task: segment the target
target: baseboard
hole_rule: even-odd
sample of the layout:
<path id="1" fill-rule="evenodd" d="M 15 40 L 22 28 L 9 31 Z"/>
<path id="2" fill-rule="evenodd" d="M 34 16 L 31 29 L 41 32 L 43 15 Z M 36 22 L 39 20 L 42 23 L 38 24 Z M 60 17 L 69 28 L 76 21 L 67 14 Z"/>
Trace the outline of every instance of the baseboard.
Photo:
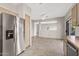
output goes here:
<path id="1" fill-rule="evenodd" d="M 30 45 L 28 45 L 22 52 L 15 56 L 18 56 L 23 53 L 26 49 L 30 47 Z"/>
<path id="2" fill-rule="evenodd" d="M 25 46 L 25 50 L 31 46 L 29 44 L 26 48 Z"/>
<path id="3" fill-rule="evenodd" d="M 52 39 L 63 40 L 62 38 L 53 38 L 45 37 L 39 36 L 38 38 L 50 39 Z"/>
<path id="4" fill-rule="evenodd" d="M 24 52 L 24 49 L 22 52 L 15 56 L 18 56 Z"/>

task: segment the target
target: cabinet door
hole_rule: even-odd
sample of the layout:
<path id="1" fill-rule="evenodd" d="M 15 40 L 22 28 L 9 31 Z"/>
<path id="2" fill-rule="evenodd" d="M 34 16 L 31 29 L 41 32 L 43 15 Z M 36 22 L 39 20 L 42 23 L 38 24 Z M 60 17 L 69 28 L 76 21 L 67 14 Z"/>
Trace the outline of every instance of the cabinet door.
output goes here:
<path id="1" fill-rule="evenodd" d="M 72 9 L 72 16 L 71 14 L 72 18 L 72 25 L 75 26 L 77 25 L 77 6 L 75 5 Z"/>
<path id="2" fill-rule="evenodd" d="M 77 4 L 77 26 L 79 26 L 79 4 Z"/>

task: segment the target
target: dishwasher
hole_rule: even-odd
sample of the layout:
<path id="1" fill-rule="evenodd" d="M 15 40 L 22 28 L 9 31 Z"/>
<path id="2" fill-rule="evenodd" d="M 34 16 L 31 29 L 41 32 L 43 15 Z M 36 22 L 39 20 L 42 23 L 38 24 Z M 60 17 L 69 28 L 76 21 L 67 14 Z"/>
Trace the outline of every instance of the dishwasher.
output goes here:
<path id="1" fill-rule="evenodd" d="M 68 42 L 67 47 L 67 56 L 78 56 L 78 51 L 73 45 Z"/>

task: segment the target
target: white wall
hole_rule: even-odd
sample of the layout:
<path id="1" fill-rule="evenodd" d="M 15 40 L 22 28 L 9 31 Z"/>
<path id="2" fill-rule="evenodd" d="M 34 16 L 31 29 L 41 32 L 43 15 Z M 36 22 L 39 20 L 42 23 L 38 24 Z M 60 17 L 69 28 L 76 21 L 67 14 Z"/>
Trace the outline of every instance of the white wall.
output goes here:
<path id="1" fill-rule="evenodd" d="M 10 10 L 10 11 L 17 12 L 17 10 L 16 5 L 9 3 L 0 3 L 0 7 L 6 8 Z"/>
<path id="2" fill-rule="evenodd" d="M 37 30 L 39 22 L 34 22 L 33 27 L 33 36 L 38 36 L 38 28 Z"/>
<path id="3" fill-rule="evenodd" d="M 29 15 L 30 16 L 31 15 L 31 11 L 30 7 L 29 7 L 25 4 L 20 4 L 17 9 L 19 16 L 23 17 L 24 19 L 25 17 L 25 15 Z"/>
<path id="4" fill-rule="evenodd" d="M 38 24 L 34 23 L 34 35 L 32 36 L 37 36 L 37 25 Z"/>
<path id="5" fill-rule="evenodd" d="M 77 26 L 75 30 L 75 36 L 79 36 L 79 26 Z"/>
<path id="6" fill-rule="evenodd" d="M 39 35 L 41 37 L 53 38 L 62 39 L 64 38 L 64 28 L 65 30 L 64 25 L 64 18 L 59 18 L 55 19 L 50 19 L 53 21 L 55 20 L 59 23 L 54 24 L 56 23 L 48 24 L 40 24 Z M 47 30 L 47 26 L 48 27 L 52 26 L 50 27 L 55 26 L 57 26 L 57 30 L 53 30 L 51 31 Z M 49 19 L 48 18 L 48 20 L 49 20 Z"/>

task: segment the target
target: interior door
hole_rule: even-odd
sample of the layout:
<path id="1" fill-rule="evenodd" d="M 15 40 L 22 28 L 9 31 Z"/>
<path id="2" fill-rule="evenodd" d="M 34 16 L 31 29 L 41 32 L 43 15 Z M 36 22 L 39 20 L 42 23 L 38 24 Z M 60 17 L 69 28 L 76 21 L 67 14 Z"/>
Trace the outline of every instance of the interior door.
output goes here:
<path id="1" fill-rule="evenodd" d="M 28 47 L 30 44 L 30 16 L 26 15 L 25 16 L 25 47 Z"/>

